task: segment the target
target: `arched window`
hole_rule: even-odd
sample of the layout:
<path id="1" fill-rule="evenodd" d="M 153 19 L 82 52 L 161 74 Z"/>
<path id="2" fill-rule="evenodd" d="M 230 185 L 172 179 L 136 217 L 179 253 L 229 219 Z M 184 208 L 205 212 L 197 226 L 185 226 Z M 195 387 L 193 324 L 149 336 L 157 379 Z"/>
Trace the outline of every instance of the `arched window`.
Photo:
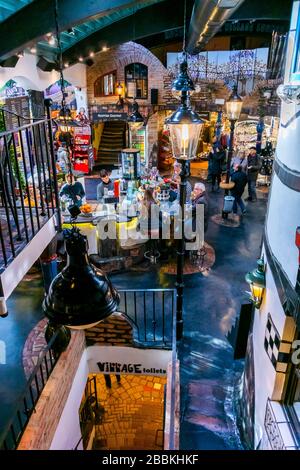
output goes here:
<path id="1" fill-rule="evenodd" d="M 139 63 L 131 63 L 125 67 L 125 77 L 126 97 L 129 98 L 147 99 L 148 95 L 148 68 L 146 65 Z"/>
<path id="2" fill-rule="evenodd" d="M 115 89 L 116 87 L 116 71 L 112 71 L 97 78 L 95 82 L 94 83 L 94 96 L 97 97 L 102 97 L 116 95 Z"/>

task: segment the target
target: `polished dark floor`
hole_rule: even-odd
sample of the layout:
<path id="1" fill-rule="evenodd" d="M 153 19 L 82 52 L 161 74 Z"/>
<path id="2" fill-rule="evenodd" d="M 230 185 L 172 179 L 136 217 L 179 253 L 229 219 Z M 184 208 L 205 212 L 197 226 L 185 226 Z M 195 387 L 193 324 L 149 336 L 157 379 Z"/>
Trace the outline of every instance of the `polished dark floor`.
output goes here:
<path id="1" fill-rule="evenodd" d="M 220 449 L 243 449 L 237 428 L 234 402 L 236 398 L 239 381 L 243 368 L 243 361 L 234 361 L 232 348 L 225 337 L 239 313 L 241 304 L 248 301 L 245 291 L 248 287 L 245 281 L 245 273 L 255 267 L 257 257 L 259 257 L 267 200 L 267 193 L 258 191 L 258 202 L 248 203 L 247 212 L 238 228 L 223 227 L 210 221 L 205 240 L 215 248 L 216 262 L 208 275 L 194 274 L 185 277 L 184 335 L 178 349 L 181 373 L 181 417 L 180 448 L 184 450 Z M 159 275 L 154 271 L 145 274 L 133 273 L 113 276 L 114 285 L 124 288 L 174 287 L 174 276 Z M 221 212 L 223 200 L 223 191 L 217 193 L 209 193 L 210 216 Z"/>
<path id="2" fill-rule="evenodd" d="M 226 338 L 227 333 L 239 312 L 240 306 L 246 299 L 244 292 L 247 288 L 244 278 L 246 272 L 255 266 L 255 260 L 259 256 L 263 226 L 266 209 L 266 194 L 259 191 L 257 203 L 248 203 L 247 212 L 238 228 L 222 227 L 210 221 L 205 240 L 214 247 L 216 254 L 216 263 L 207 275 L 197 274 L 185 276 L 184 336 L 178 348 L 181 370 L 181 430 L 180 447 L 187 450 L 216 449 L 242 449 L 237 429 L 234 402 L 237 386 L 243 367 L 242 361 L 233 361 L 233 351 Z M 29 278 L 21 283 L 9 300 L 9 316 L 5 319 L 0 319 L 0 339 L 6 343 L 6 364 L 0 363 L 0 433 L 12 412 L 14 403 L 25 385 L 25 378 L 22 366 L 22 350 L 27 336 L 32 328 L 42 317 L 41 304 L 43 293 L 40 279 Z M 175 276 L 159 274 L 157 270 L 146 272 L 133 272 L 112 275 L 111 279 L 117 288 L 130 289 L 164 287 L 174 287 Z M 210 216 L 221 211 L 223 197 L 221 193 L 209 193 L 210 203 Z"/>
<path id="3" fill-rule="evenodd" d="M 22 352 L 28 334 L 35 325 L 43 316 L 41 306 L 43 295 L 43 286 L 40 274 L 31 273 L 26 276 L 8 300 L 8 317 L 4 318 L 0 318 L 0 341 L 5 347 L 1 348 L 0 367 L 0 436 L 4 427 L 14 412 L 14 404 L 25 388 L 26 382 L 22 361 Z"/>

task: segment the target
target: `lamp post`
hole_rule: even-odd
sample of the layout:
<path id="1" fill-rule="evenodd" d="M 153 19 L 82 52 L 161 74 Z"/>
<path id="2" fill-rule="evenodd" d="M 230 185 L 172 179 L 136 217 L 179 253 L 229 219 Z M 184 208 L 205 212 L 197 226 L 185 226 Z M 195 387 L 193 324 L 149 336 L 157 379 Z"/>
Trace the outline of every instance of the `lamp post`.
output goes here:
<path id="1" fill-rule="evenodd" d="M 251 297 L 250 299 L 256 308 L 260 308 L 262 302 L 263 294 L 266 285 L 265 274 L 265 265 L 264 260 L 265 259 L 261 258 L 257 260 L 257 268 L 252 271 L 247 273 L 245 277 L 246 282 L 250 285 L 251 293 Z"/>
<path id="2" fill-rule="evenodd" d="M 186 198 L 186 183 L 189 172 L 189 167 L 188 163 L 195 157 L 199 138 L 203 123 L 199 115 L 190 108 L 189 92 L 184 81 L 181 93 L 181 103 L 179 107 L 166 121 L 170 134 L 170 138 L 172 146 L 173 155 L 181 165 L 179 202 L 181 211 L 179 221 L 181 229 L 181 235 L 178 240 L 177 249 L 177 266 L 176 289 L 177 293 L 176 314 L 176 322 L 177 326 L 176 331 L 177 340 L 182 339 L 183 329 L 183 290 L 184 286 L 183 279 L 184 257 L 185 251 L 184 228 L 184 209 Z"/>
<path id="3" fill-rule="evenodd" d="M 234 134 L 235 126 L 236 122 L 239 118 L 242 108 L 243 101 L 237 93 L 237 88 L 238 87 L 234 86 L 231 95 L 229 99 L 225 104 L 227 117 L 230 121 L 230 138 L 228 155 L 227 162 L 226 172 L 225 189 L 225 196 L 228 195 L 230 175 L 231 159 L 232 159 L 234 139 Z M 222 214 L 223 219 L 227 219 L 229 213 L 223 209 Z"/>

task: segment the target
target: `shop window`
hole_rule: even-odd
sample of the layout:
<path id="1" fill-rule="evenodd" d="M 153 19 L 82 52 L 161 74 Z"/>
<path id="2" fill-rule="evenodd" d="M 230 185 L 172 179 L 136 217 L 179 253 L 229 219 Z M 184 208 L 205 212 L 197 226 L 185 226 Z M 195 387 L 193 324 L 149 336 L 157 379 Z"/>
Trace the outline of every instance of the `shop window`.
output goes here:
<path id="1" fill-rule="evenodd" d="M 129 98 L 147 99 L 148 95 L 148 68 L 146 65 L 139 63 L 131 63 L 125 67 L 125 79 L 126 93 L 126 97 Z"/>
<path id="2" fill-rule="evenodd" d="M 297 22 L 297 26 L 295 34 L 294 48 L 291 75 L 291 79 L 294 80 L 300 81 L 300 10 L 299 10 Z"/>
<path id="3" fill-rule="evenodd" d="M 97 78 L 97 79 L 94 84 L 94 96 L 96 97 L 100 97 L 111 96 L 116 94 L 115 90 L 116 86 L 116 70 L 111 72 L 103 75 Z"/>

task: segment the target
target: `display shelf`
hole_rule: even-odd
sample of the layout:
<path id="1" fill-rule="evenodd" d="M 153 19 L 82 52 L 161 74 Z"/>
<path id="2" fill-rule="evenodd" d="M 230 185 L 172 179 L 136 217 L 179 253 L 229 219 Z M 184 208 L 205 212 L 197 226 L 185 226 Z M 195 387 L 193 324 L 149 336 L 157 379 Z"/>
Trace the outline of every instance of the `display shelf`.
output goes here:
<path id="1" fill-rule="evenodd" d="M 91 131 L 89 126 L 83 126 L 81 127 L 75 127 L 74 130 L 73 160 L 73 167 L 75 171 L 81 172 L 87 174 L 92 169 L 94 156 L 93 153 L 93 149 L 91 143 Z"/>

